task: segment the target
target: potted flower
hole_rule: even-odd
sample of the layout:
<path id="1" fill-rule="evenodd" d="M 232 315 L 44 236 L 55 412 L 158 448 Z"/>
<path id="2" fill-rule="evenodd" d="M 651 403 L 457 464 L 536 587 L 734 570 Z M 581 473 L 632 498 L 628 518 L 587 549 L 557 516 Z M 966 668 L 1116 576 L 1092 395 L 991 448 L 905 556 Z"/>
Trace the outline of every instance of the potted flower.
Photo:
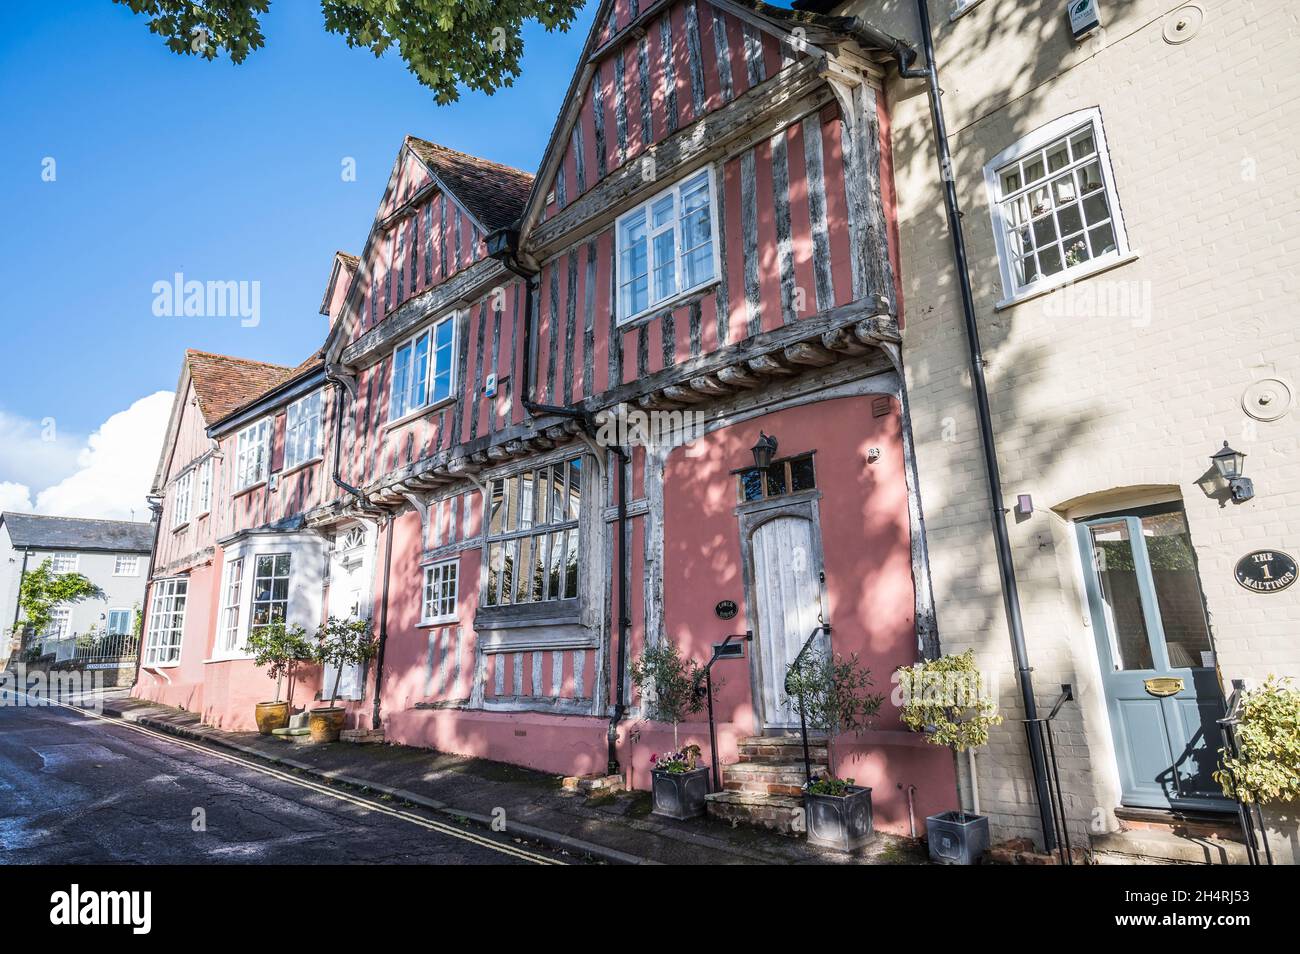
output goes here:
<path id="1" fill-rule="evenodd" d="M 985 695 L 972 650 L 960 654 L 947 655 L 898 670 L 902 720 L 911 730 L 924 732 L 929 743 L 950 747 L 959 776 L 959 752 L 988 743 L 989 727 L 1000 724 L 1004 718 L 996 712 L 996 701 Z M 927 837 L 931 861 L 949 864 L 971 864 L 980 858 L 989 845 L 989 824 L 987 816 L 959 809 L 927 817 Z M 958 784 L 958 805 L 961 800 Z"/>
<path id="2" fill-rule="evenodd" d="M 884 696 L 869 693 L 872 682 L 870 670 L 860 665 L 857 653 L 848 657 L 813 654 L 797 661 L 788 669 L 785 688 L 790 705 L 801 714 L 807 727 L 826 734 L 828 770 L 825 776 L 812 778 L 804 785 L 804 803 L 808 843 L 843 851 L 853 851 L 865 845 L 874 835 L 870 787 L 856 785 L 853 778 L 840 778 L 835 775 L 834 739 L 845 732 L 861 733 L 879 709 Z"/>
<path id="3" fill-rule="evenodd" d="M 1246 803 L 1290 802 L 1300 798 L 1300 692 L 1289 678 L 1280 679 L 1270 675 L 1263 685 L 1243 692 L 1233 713 L 1236 753 L 1227 748 L 1220 749 L 1221 763 L 1214 775 L 1228 798 Z"/>
<path id="4" fill-rule="evenodd" d="M 679 742 L 679 725 L 687 715 L 699 712 L 706 701 L 699 685 L 703 677 L 703 669 L 693 660 L 683 660 L 675 644 L 664 642 L 657 646 L 647 647 L 630 668 L 631 680 L 641 694 L 647 717 L 655 721 L 668 722 L 673 726 L 673 752 L 662 755 L 652 755 L 652 779 L 653 813 L 681 820 L 702 815 L 705 811 L 709 769 L 698 764 L 700 749 L 698 745 L 690 745 L 683 749 Z"/>
<path id="5" fill-rule="evenodd" d="M 377 645 L 370 620 L 354 619 L 341 620 L 332 616 L 317 629 L 313 658 L 324 667 L 333 667 L 335 671 L 326 706 L 314 708 L 309 715 L 310 738 L 314 742 L 337 742 L 343 727 L 346 708 L 334 705 L 344 667 L 366 662 L 376 653 Z"/>
<path id="6" fill-rule="evenodd" d="M 276 693 L 274 701 L 256 703 L 255 718 L 259 733 L 269 735 L 273 730 L 288 727 L 291 702 L 281 700 L 281 690 L 286 674 L 292 679 L 292 673 L 298 662 L 312 658 L 312 650 L 305 630 L 299 625 L 286 626 L 281 620 L 252 629 L 244 650 L 253 655 L 253 662 L 259 668 L 265 668 L 268 675 L 276 680 Z"/>

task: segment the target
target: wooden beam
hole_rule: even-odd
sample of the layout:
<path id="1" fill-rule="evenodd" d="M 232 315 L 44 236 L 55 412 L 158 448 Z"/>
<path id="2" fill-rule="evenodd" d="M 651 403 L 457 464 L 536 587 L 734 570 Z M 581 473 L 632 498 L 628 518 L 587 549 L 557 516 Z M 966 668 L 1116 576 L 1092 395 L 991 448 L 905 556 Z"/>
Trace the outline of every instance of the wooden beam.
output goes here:
<path id="1" fill-rule="evenodd" d="M 747 362 L 750 368 L 761 375 L 776 376 L 787 376 L 796 373 L 793 369 L 789 368 L 782 360 L 771 354 L 764 354 L 751 359 Z"/>
<path id="2" fill-rule="evenodd" d="M 722 383 L 717 377 L 710 375 L 701 375 L 690 380 L 690 386 L 702 394 L 712 396 L 724 396 L 734 393 L 734 388 Z"/>
<path id="3" fill-rule="evenodd" d="M 802 342 L 790 346 L 784 349 L 784 357 L 792 363 L 815 367 L 823 367 L 834 363 L 837 359 L 835 354 L 823 348 L 819 345 L 808 342 Z"/>
<path id="4" fill-rule="evenodd" d="M 717 373 L 718 379 L 726 384 L 739 388 L 750 389 L 755 388 L 761 383 L 761 379 L 748 371 L 747 367 L 740 365 L 722 367 Z"/>
<path id="5" fill-rule="evenodd" d="M 706 400 L 706 395 L 699 392 L 688 386 L 671 385 L 664 388 L 663 395 L 670 400 L 684 405 L 697 403 Z"/>

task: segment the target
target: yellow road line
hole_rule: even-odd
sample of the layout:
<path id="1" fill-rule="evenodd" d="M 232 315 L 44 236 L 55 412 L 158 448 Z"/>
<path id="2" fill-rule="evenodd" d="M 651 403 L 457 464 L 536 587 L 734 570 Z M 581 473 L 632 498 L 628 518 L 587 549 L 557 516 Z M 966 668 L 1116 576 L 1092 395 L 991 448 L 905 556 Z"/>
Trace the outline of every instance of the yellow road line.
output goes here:
<path id="1" fill-rule="evenodd" d="M 41 699 L 42 703 L 56 705 L 102 722 L 122 727 L 244 767 L 268 776 L 369 810 L 376 811 L 455 838 L 538 864 L 564 864 L 564 862 L 511 845 L 504 844 L 478 834 L 428 819 L 408 811 L 391 807 L 352 793 L 342 792 L 330 786 L 301 778 L 213 748 L 200 743 L 161 732 L 124 720 L 106 717 L 82 708 L 53 700 Z"/>

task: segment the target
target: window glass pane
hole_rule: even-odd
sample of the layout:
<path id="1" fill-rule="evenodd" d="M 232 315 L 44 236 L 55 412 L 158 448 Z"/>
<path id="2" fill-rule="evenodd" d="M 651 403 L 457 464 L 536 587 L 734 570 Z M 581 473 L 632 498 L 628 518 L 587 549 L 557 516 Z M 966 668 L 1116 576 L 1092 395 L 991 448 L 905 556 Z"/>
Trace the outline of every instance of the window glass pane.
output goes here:
<path id="1" fill-rule="evenodd" d="M 711 241 L 684 254 L 682 263 L 684 288 L 690 288 L 708 281 L 714 277 L 713 247 Z"/>
<path id="2" fill-rule="evenodd" d="M 565 598 L 569 599 L 578 597 L 578 533 L 575 528 L 567 532 L 566 554 L 565 561 Z"/>
<path id="3" fill-rule="evenodd" d="M 1085 218 L 1089 225 L 1095 225 L 1109 218 L 1110 213 L 1104 192 L 1097 192 L 1084 198 L 1083 209 Z"/>
<path id="4" fill-rule="evenodd" d="M 1062 236 L 1069 236 L 1082 230 L 1083 226 L 1081 211 L 1078 203 L 1067 206 L 1059 210 L 1057 214 L 1059 229 Z"/>
<path id="5" fill-rule="evenodd" d="M 1094 161 L 1084 166 L 1078 173 L 1082 193 L 1086 195 L 1103 187 L 1104 183 L 1101 175 L 1099 163 Z"/>
<path id="6" fill-rule="evenodd" d="M 1048 215 L 1034 222 L 1033 229 L 1033 234 L 1036 244 L 1040 246 L 1054 242 L 1057 236 L 1055 221 L 1053 216 Z"/>
<path id="7" fill-rule="evenodd" d="M 411 350 L 409 345 L 398 349 L 394 355 L 393 361 L 389 420 L 395 420 L 405 415 L 407 411 L 408 373 L 411 355 Z"/>
<path id="8" fill-rule="evenodd" d="M 1024 180 L 1027 184 L 1032 183 L 1042 178 L 1046 175 L 1046 170 L 1041 155 L 1024 162 L 1023 169 Z"/>
<path id="9" fill-rule="evenodd" d="M 567 496 L 569 503 L 568 519 L 573 520 L 579 519 L 581 498 L 581 471 L 582 463 L 580 459 L 575 459 L 569 463 L 569 477 L 567 487 Z"/>
<path id="10" fill-rule="evenodd" d="M 677 289 L 676 282 L 676 265 L 675 236 L 673 231 L 670 229 L 655 236 L 653 241 L 655 266 L 654 279 L 654 301 L 661 301 L 675 294 Z"/>
<path id="11" fill-rule="evenodd" d="M 1090 128 L 1072 137 L 1071 143 L 1072 157 L 1075 161 L 1097 152 L 1091 129 Z"/>
<path id="12" fill-rule="evenodd" d="M 549 568 L 548 591 L 550 598 L 555 599 L 563 598 L 562 589 L 562 568 L 564 559 L 565 535 L 561 532 L 557 532 L 550 535 L 550 559 Z"/>
<path id="13" fill-rule="evenodd" d="M 501 533 L 504 529 L 504 480 L 496 479 L 491 482 L 490 501 L 489 533 Z"/>
<path id="14" fill-rule="evenodd" d="M 1065 142 L 1061 142 L 1050 147 L 1047 151 L 1048 172 L 1055 172 L 1069 164 L 1069 156 L 1067 146 Z"/>
<path id="15" fill-rule="evenodd" d="M 407 411 L 416 409 L 426 404 L 426 392 L 429 356 L 429 334 L 423 334 L 415 341 L 411 358 L 409 397 L 407 403 Z"/>
<path id="16" fill-rule="evenodd" d="M 651 208 L 652 224 L 652 229 L 657 229 L 672 223 L 673 217 L 674 197 L 671 193 L 654 202 Z"/>
<path id="17" fill-rule="evenodd" d="M 504 491 L 505 501 L 504 506 L 503 529 L 508 532 L 518 529 L 519 517 L 519 479 L 515 476 L 511 476 L 504 479 Z"/>
<path id="18" fill-rule="evenodd" d="M 763 484 L 761 471 L 754 469 L 750 469 L 742 472 L 740 476 L 742 498 L 747 501 L 763 499 Z"/>
<path id="19" fill-rule="evenodd" d="M 1039 216 L 1050 210 L 1051 206 L 1049 191 L 1046 187 L 1041 187 L 1033 190 L 1030 194 L 1029 204 L 1031 216 Z"/>
<path id="20" fill-rule="evenodd" d="M 785 487 L 786 477 L 784 463 L 775 463 L 766 471 L 767 492 L 768 496 L 777 496 L 785 493 Z"/>
<path id="21" fill-rule="evenodd" d="M 1063 267 L 1059 246 L 1053 245 L 1042 250 L 1039 254 L 1041 268 L 1044 275 L 1051 275 L 1060 271 Z"/>
<path id="22" fill-rule="evenodd" d="M 1115 250 L 1116 244 L 1113 228 L 1109 222 L 1088 232 L 1092 253 L 1095 257 Z"/>
<path id="23" fill-rule="evenodd" d="M 798 492 L 816 488 L 815 477 L 812 457 L 808 456 L 795 459 L 790 462 L 791 484 L 791 492 Z"/>
<path id="24" fill-rule="evenodd" d="M 1113 662 L 1117 670 L 1152 669 L 1153 664 L 1127 522 L 1121 520 L 1114 523 L 1096 525 L 1089 528 L 1093 550 L 1093 560 L 1116 656 Z"/>
<path id="25" fill-rule="evenodd" d="M 1075 186 L 1075 179 L 1073 174 L 1068 174 L 1054 180 L 1052 184 L 1053 195 L 1058 206 L 1072 202 L 1077 198 Z"/>
<path id="26" fill-rule="evenodd" d="M 1021 187 L 1022 181 L 1020 176 L 1018 167 L 1012 167 L 1011 169 L 1000 172 L 1001 180 L 1002 195 L 1008 195 L 1016 191 Z"/>
<path id="27" fill-rule="evenodd" d="M 536 557 L 533 551 L 534 538 L 526 537 L 518 541 L 520 571 L 517 575 L 515 595 L 515 603 L 526 603 L 532 601 L 531 591 L 532 591 Z"/>
<path id="28" fill-rule="evenodd" d="M 447 399 L 451 393 L 453 370 L 454 319 L 449 318 L 442 321 L 437 325 L 434 332 L 433 379 L 430 401 L 437 402 Z"/>
<path id="29" fill-rule="evenodd" d="M 1071 240 L 1067 240 L 1065 246 L 1065 267 L 1073 267 L 1086 261 L 1091 257 L 1088 250 L 1087 244 L 1081 235 Z"/>
<path id="30" fill-rule="evenodd" d="M 527 529 L 533 526 L 536 509 L 536 500 L 535 477 L 533 471 L 526 471 L 520 476 L 521 492 L 522 496 L 519 525 L 521 529 Z"/>
<path id="31" fill-rule="evenodd" d="M 1141 527 L 1148 554 L 1169 663 L 1172 668 L 1202 668 L 1211 665 L 1211 647 L 1197 571 L 1193 553 L 1183 514 L 1177 512 L 1141 517 Z"/>
<path id="32" fill-rule="evenodd" d="M 517 541 L 511 541 L 504 544 L 502 548 L 502 562 L 500 596 L 500 602 L 504 605 L 509 605 L 513 603 L 515 569 L 518 565 L 518 550 Z"/>
<path id="33" fill-rule="evenodd" d="M 548 542 L 546 534 L 533 537 L 533 559 L 531 565 L 531 600 L 535 602 L 544 599 L 546 581 L 547 553 L 546 549 Z"/>
<path id="34" fill-rule="evenodd" d="M 488 571 L 487 587 L 483 597 L 485 606 L 497 605 L 497 595 L 500 583 L 500 577 L 503 561 L 502 548 L 500 544 L 492 544 L 489 548 Z"/>
<path id="35" fill-rule="evenodd" d="M 625 219 L 620 227 L 620 275 L 623 312 L 625 316 L 636 314 L 648 307 L 648 276 L 649 268 L 645 211 L 641 210 Z"/>

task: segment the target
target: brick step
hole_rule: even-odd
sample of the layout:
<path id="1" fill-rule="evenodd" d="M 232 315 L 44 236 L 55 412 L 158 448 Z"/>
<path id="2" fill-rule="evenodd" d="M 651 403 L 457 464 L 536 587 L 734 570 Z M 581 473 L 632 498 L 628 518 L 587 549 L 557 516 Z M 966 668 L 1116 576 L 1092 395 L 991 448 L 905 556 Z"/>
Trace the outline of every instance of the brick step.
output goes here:
<path id="1" fill-rule="evenodd" d="M 740 739 L 738 743 L 739 761 L 746 762 L 802 763 L 803 754 L 802 741 L 798 736 L 774 736 L 770 737 L 748 737 Z M 828 760 L 828 751 L 825 741 L 821 739 L 809 739 L 809 758 L 814 765 L 820 764 L 825 765 Z"/>
<path id="2" fill-rule="evenodd" d="M 1166 810 L 1123 807 L 1114 810 L 1123 831 L 1153 831 L 1170 833 L 1182 837 L 1229 841 L 1245 844 L 1245 838 L 1237 815 L 1181 810 Z"/>
<path id="3" fill-rule="evenodd" d="M 722 766 L 722 785 L 725 790 L 793 796 L 799 796 L 805 780 L 804 763 L 750 762 L 739 762 Z M 826 766 L 814 764 L 811 769 L 814 775 L 826 774 Z"/>
<path id="4" fill-rule="evenodd" d="M 795 831 L 795 820 L 802 815 L 802 798 L 787 796 L 733 791 L 725 791 L 706 795 L 707 812 L 710 817 L 734 825 L 743 824 L 754 827 L 762 828 L 793 837 L 802 837 L 802 831 Z"/>

